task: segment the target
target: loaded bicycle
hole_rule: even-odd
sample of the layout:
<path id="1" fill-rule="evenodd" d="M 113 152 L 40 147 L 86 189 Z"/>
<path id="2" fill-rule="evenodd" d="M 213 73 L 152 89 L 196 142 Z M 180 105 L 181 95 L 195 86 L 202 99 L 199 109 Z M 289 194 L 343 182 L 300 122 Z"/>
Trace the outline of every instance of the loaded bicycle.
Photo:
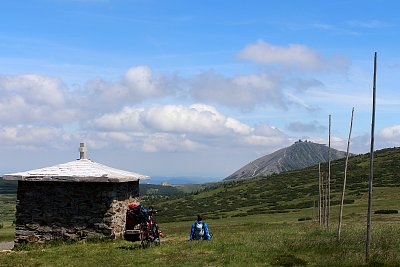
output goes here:
<path id="1" fill-rule="evenodd" d="M 148 248 L 153 245 L 160 246 L 160 239 L 163 235 L 158 226 L 155 222 L 153 217 L 158 211 L 150 206 L 147 210 L 144 206 L 135 204 L 130 204 L 127 212 L 126 219 L 126 229 L 124 235 L 125 240 L 134 242 L 140 240 L 142 248 Z"/>

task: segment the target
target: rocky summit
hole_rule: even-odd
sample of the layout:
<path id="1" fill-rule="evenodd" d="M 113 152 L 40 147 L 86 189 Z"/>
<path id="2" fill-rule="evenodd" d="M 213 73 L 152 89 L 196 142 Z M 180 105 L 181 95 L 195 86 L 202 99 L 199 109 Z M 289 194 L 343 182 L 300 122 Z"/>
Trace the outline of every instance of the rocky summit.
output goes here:
<path id="1" fill-rule="evenodd" d="M 273 174 L 293 170 L 301 169 L 328 161 L 329 150 L 328 146 L 321 144 L 299 140 L 289 147 L 283 148 L 268 155 L 259 158 L 247 164 L 223 180 L 245 179 L 257 176 L 267 176 Z M 346 152 L 341 151 L 331 148 L 331 160 L 334 160 L 342 158 L 346 156 Z"/>

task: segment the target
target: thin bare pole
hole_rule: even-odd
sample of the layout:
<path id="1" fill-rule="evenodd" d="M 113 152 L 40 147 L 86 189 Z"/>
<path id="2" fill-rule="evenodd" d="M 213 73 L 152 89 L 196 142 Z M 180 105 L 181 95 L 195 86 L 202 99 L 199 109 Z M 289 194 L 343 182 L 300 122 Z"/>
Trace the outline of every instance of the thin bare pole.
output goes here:
<path id="1" fill-rule="evenodd" d="M 374 60 L 373 93 L 372 113 L 371 134 L 370 159 L 370 167 L 368 194 L 368 208 L 367 225 L 366 248 L 366 262 L 370 261 L 369 260 L 369 253 L 371 237 L 371 218 L 372 202 L 373 170 L 374 145 L 374 139 L 375 117 L 376 95 L 376 70 L 377 54 L 375 51 L 374 56 Z"/>
<path id="2" fill-rule="evenodd" d="M 316 218 L 315 213 L 316 208 L 315 204 L 315 200 L 313 198 L 313 202 L 312 217 L 312 221 L 315 221 Z"/>
<path id="3" fill-rule="evenodd" d="M 325 190 L 324 188 L 325 192 L 325 201 L 324 199 L 325 205 L 324 203 L 325 207 L 325 227 L 328 227 L 328 174 L 326 173 L 324 178 L 325 180 Z"/>
<path id="4" fill-rule="evenodd" d="M 321 227 L 322 221 L 322 200 L 321 202 L 322 197 L 321 192 L 322 194 L 321 185 L 321 169 L 320 165 L 321 165 L 319 162 L 318 168 L 319 178 L 318 176 L 319 180 L 319 199 L 318 203 L 319 213 L 318 211 L 319 219 L 319 224 Z"/>
<path id="5" fill-rule="evenodd" d="M 328 153 L 328 168 L 327 191 L 327 227 L 329 230 L 330 216 L 330 206 L 331 194 L 330 190 L 331 172 L 331 115 L 329 115 L 329 137 L 328 144 L 329 148 Z"/>
<path id="6" fill-rule="evenodd" d="M 324 175 L 326 174 L 323 172 L 321 172 L 321 181 L 322 199 L 322 223 L 325 227 L 326 223 L 326 198 L 325 183 L 326 183 Z"/>
<path id="7" fill-rule="evenodd" d="M 340 241 L 341 233 L 341 228 L 343 209 L 344 203 L 345 191 L 347 176 L 347 172 L 349 153 L 350 141 L 351 137 L 353 121 L 354 113 L 354 108 L 353 106 L 352 111 L 351 118 L 350 127 L 347 145 L 346 158 L 344 174 L 343 188 L 342 193 L 340 209 L 339 215 L 338 232 L 337 240 Z"/>

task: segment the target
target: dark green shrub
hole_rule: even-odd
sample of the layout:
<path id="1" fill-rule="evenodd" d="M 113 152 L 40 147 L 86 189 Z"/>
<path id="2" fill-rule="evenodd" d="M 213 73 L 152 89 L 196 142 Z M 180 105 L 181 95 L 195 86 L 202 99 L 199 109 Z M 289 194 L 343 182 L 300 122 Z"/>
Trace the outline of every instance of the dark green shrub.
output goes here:
<path id="1" fill-rule="evenodd" d="M 232 217 L 244 217 L 248 215 L 245 213 L 239 213 L 231 216 Z"/>
<path id="2" fill-rule="evenodd" d="M 303 221 L 312 220 L 312 218 L 310 217 L 302 217 L 297 220 L 299 221 Z"/>
<path id="3" fill-rule="evenodd" d="M 377 210 L 373 213 L 378 214 L 398 214 L 398 210 L 388 210 L 390 209 L 386 210 L 384 209 L 382 210 Z"/>

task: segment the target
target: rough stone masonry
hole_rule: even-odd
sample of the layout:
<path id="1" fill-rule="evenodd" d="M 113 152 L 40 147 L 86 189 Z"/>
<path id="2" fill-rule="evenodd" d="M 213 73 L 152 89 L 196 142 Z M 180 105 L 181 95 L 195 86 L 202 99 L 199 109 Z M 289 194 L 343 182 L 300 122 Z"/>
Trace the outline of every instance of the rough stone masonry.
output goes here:
<path id="1" fill-rule="evenodd" d="M 129 203 L 138 202 L 139 190 L 139 181 L 121 182 L 116 183 L 80 182 L 18 181 L 18 194 L 16 218 L 16 236 L 15 241 L 16 245 L 27 242 L 44 242 L 52 240 L 78 240 L 92 238 L 114 238 L 123 235 L 125 228 L 127 207 Z"/>

